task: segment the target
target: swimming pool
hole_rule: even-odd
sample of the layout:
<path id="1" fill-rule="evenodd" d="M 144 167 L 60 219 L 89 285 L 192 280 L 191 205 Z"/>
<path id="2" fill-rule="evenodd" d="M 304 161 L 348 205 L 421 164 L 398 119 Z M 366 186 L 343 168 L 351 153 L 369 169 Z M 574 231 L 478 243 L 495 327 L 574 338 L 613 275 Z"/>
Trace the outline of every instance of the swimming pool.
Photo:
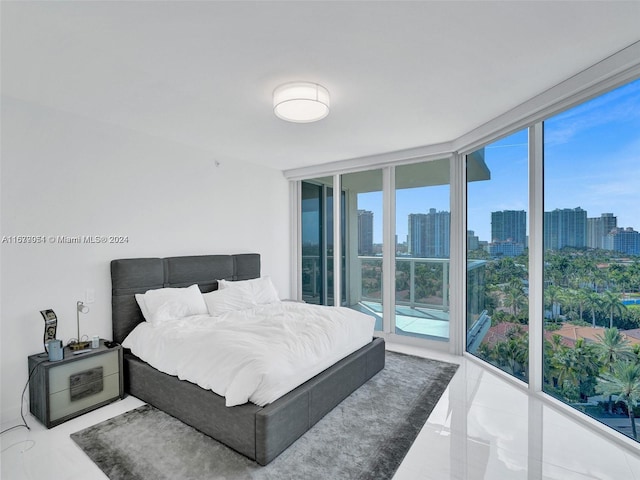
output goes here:
<path id="1" fill-rule="evenodd" d="M 625 305 L 640 305 L 640 299 L 623 299 L 622 302 Z"/>

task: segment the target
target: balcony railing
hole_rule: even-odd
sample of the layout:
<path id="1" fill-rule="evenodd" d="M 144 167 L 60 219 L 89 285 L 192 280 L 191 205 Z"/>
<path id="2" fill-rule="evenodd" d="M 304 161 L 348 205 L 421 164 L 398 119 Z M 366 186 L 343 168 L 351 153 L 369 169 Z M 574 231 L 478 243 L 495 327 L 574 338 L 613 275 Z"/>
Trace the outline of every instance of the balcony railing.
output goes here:
<path id="1" fill-rule="evenodd" d="M 441 310 L 447 312 L 449 308 L 449 258 L 422 258 L 398 256 L 396 260 L 396 305 L 407 306 L 413 308 L 424 308 Z M 360 288 L 347 289 L 352 293 L 346 303 L 353 304 L 363 301 L 381 302 L 382 296 L 382 257 L 374 256 L 358 256 L 356 263 L 351 265 L 351 271 L 346 275 L 352 280 L 360 283 Z M 323 292 L 332 282 L 332 278 L 323 278 L 319 255 L 304 255 L 302 259 L 302 276 L 303 298 L 308 301 L 321 298 Z M 332 266 L 332 258 L 327 258 L 328 265 Z M 332 277 L 332 270 L 328 270 L 328 276 Z"/>
<path id="2" fill-rule="evenodd" d="M 395 260 L 395 333 L 437 340 L 447 340 L 449 336 L 449 279 L 450 261 L 446 258 L 425 258 L 397 256 Z M 382 257 L 374 256 L 358 256 L 351 262 L 346 262 L 349 270 L 346 274 L 347 289 L 343 287 L 343 304 L 376 317 L 376 330 L 383 330 L 382 315 Z M 303 299 L 310 303 L 333 304 L 332 279 L 332 270 L 333 262 L 332 258 L 327 258 L 327 268 L 324 275 L 319 256 L 303 256 L 302 272 L 303 278 Z M 467 307 L 477 321 L 474 330 L 480 339 L 490 325 L 481 296 L 475 293 L 480 290 L 471 288 L 467 293 Z M 467 265 L 467 280 L 469 285 L 484 285 L 484 261 L 469 261 Z"/>
<path id="3" fill-rule="evenodd" d="M 449 258 L 427 258 L 396 256 L 396 296 L 395 300 L 396 305 L 407 306 L 411 308 L 424 308 L 449 311 Z M 382 257 L 359 256 L 360 270 L 365 275 L 367 265 L 374 267 L 382 273 Z M 380 301 L 380 295 L 370 295 L 368 291 L 363 288 L 361 300 L 368 301 Z"/>

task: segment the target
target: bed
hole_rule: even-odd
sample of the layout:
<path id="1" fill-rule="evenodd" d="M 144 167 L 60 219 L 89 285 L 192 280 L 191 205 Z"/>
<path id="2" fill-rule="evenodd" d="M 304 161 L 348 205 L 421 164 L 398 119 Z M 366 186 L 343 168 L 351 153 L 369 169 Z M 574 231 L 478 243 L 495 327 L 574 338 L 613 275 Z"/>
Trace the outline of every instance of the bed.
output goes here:
<path id="1" fill-rule="evenodd" d="M 181 420 L 262 465 L 268 464 L 344 399 L 384 367 L 385 359 L 384 339 L 374 338 L 370 343 L 344 358 L 280 398 L 262 407 L 251 403 L 230 407 L 225 406 L 225 398 L 210 391 L 157 370 L 128 351 L 124 355 L 125 391 L 132 395 Z M 204 294 L 216 290 L 220 279 L 232 281 L 260 278 L 260 254 L 239 254 L 235 255 L 212 255 L 158 258 L 119 259 L 111 261 L 113 340 L 121 344 L 133 329 L 144 320 L 134 295 L 165 287 L 187 287 L 196 283 Z"/>

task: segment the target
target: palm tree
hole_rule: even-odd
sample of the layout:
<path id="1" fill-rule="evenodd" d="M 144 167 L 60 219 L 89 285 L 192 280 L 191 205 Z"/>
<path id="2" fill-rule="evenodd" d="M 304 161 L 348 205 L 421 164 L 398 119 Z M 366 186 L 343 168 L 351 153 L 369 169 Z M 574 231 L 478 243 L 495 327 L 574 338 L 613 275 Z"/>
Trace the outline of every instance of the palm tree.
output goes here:
<path id="1" fill-rule="evenodd" d="M 583 288 L 576 292 L 575 299 L 579 309 L 579 319 L 583 321 L 583 314 L 585 309 L 589 304 L 591 292 L 590 290 Z"/>
<path id="2" fill-rule="evenodd" d="M 600 393 L 611 396 L 614 394 L 618 394 L 618 400 L 626 403 L 629 418 L 631 423 L 632 433 L 633 438 L 638 439 L 635 422 L 634 409 L 640 401 L 640 365 L 630 362 L 619 361 L 614 365 L 611 373 L 604 373 L 599 377 L 596 389 Z"/>
<path id="3" fill-rule="evenodd" d="M 554 321 L 558 318 L 555 312 L 554 306 L 558 301 L 561 295 L 561 288 L 554 285 L 550 285 L 544 289 L 545 304 L 549 306 L 552 314 L 552 318 Z"/>
<path id="4" fill-rule="evenodd" d="M 625 338 L 621 334 L 616 328 L 609 328 L 604 330 L 604 336 L 596 335 L 600 342 L 594 344 L 594 351 L 599 360 L 604 372 L 612 374 L 614 365 L 620 362 L 629 361 L 633 360 L 633 352 L 630 346 L 630 342 Z M 612 399 L 610 394 L 608 404 L 609 412 L 612 413 Z"/>
<path id="5" fill-rule="evenodd" d="M 561 335 L 557 334 L 552 334 L 551 341 L 549 341 L 549 346 L 550 354 L 553 354 L 565 347 L 563 343 L 563 338 Z"/>
<path id="6" fill-rule="evenodd" d="M 613 293 L 610 291 L 605 291 L 602 297 L 602 308 L 609 313 L 610 319 L 609 328 L 613 328 L 613 320 L 614 312 L 620 316 L 625 309 L 626 311 L 626 306 L 622 303 L 618 295 Z"/>
<path id="7" fill-rule="evenodd" d="M 564 313 L 566 317 L 570 317 L 572 312 L 577 305 L 576 299 L 575 290 L 571 289 L 563 289 L 560 293 L 558 300 L 561 305 L 562 313 Z"/>
<path id="8" fill-rule="evenodd" d="M 525 333 L 521 327 L 518 326 L 509 330 L 506 335 L 511 348 L 514 353 L 514 359 L 520 366 L 521 378 L 526 380 L 528 377 L 529 350 L 528 333 Z"/>
<path id="9" fill-rule="evenodd" d="M 631 284 L 628 268 L 620 264 L 614 263 L 609 266 L 608 272 L 608 277 L 611 279 L 618 289 L 622 290 L 623 295 L 627 291 Z"/>
<path id="10" fill-rule="evenodd" d="M 580 381 L 578 360 L 573 349 L 568 348 L 559 351 L 552 357 L 552 365 L 554 372 L 556 375 L 558 387 L 562 390 L 566 383 L 572 384 L 577 387 Z"/>
<path id="11" fill-rule="evenodd" d="M 522 290 L 521 286 L 519 287 L 509 285 L 506 289 L 504 293 L 503 303 L 505 307 L 509 307 L 515 317 L 518 313 L 519 309 L 525 305 L 526 301 L 526 296 Z"/>
<path id="12" fill-rule="evenodd" d="M 634 356 L 634 362 L 639 365 L 640 365 L 640 346 L 639 344 L 635 344 L 632 348 L 632 352 Z"/>
<path id="13" fill-rule="evenodd" d="M 589 392 L 591 378 L 598 374 L 598 365 L 594 357 L 591 346 L 584 341 L 583 337 L 576 341 L 574 348 L 561 347 L 555 350 L 552 354 L 550 360 L 550 364 L 559 392 L 569 401 L 578 400 L 576 394 L 582 398 L 588 396 Z"/>
<path id="14" fill-rule="evenodd" d="M 587 304 L 586 302 L 587 308 L 591 311 L 592 321 L 592 327 L 595 328 L 596 326 L 596 311 L 601 310 L 601 300 L 598 294 L 594 292 L 590 292 L 587 298 Z"/>
<path id="15" fill-rule="evenodd" d="M 526 339 L 521 336 L 522 330 L 507 335 L 507 340 L 499 341 L 495 346 L 494 354 L 499 365 L 504 371 L 522 379 L 526 379 L 528 375 L 528 343 Z"/>
<path id="16" fill-rule="evenodd" d="M 580 395 L 586 399 L 595 392 L 593 392 L 594 381 L 599 371 L 599 364 L 592 344 L 586 342 L 584 338 L 578 338 L 573 349 L 577 362 L 577 367 L 579 382 Z"/>
<path id="17" fill-rule="evenodd" d="M 629 340 L 622 336 L 616 327 L 604 329 L 604 335 L 595 335 L 600 341 L 594 344 L 594 348 L 599 359 L 604 368 L 610 371 L 613 365 L 619 361 L 631 361 L 633 358 L 633 352 Z"/>
<path id="18" fill-rule="evenodd" d="M 557 334 L 553 334 L 550 341 L 545 339 L 544 344 L 544 380 L 553 386 L 557 386 L 558 382 L 558 376 L 559 372 L 557 370 L 558 364 L 557 360 L 569 349 L 563 344 L 563 337 Z"/>
<path id="19" fill-rule="evenodd" d="M 554 286 L 566 285 L 567 274 L 570 267 L 570 261 L 568 257 L 561 253 L 555 253 L 551 254 L 547 253 L 549 257 L 546 265 L 545 266 L 545 277 L 551 280 Z"/>
<path id="20" fill-rule="evenodd" d="M 552 338 L 556 337 L 560 338 L 558 344 L 554 346 L 551 341 L 544 339 L 543 366 L 543 378 L 545 383 L 552 385 L 554 380 L 553 371 L 551 360 L 553 358 L 554 352 L 562 346 L 562 336 L 555 334 Z"/>
<path id="21" fill-rule="evenodd" d="M 629 275 L 630 279 L 630 290 L 634 291 L 640 291 L 640 260 L 635 260 L 628 268 Z"/>
<path id="22" fill-rule="evenodd" d="M 580 262 L 578 266 L 578 271 L 577 273 L 579 285 L 580 288 L 584 288 L 585 285 L 589 285 L 593 287 L 595 283 L 595 279 L 597 271 L 598 270 L 594 259 L 584 257 Z"/>

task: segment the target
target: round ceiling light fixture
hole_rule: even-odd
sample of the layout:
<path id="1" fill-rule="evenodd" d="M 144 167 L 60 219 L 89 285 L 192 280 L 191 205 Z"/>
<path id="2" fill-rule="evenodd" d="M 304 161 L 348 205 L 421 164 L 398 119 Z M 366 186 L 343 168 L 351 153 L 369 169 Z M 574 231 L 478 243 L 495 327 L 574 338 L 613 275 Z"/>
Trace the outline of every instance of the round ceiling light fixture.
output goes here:
<path id="1" fill-rule="evenodd" d="M 327 89 L 317 83 L 297 81 L 284 84 L 276 88 L 273 93 L 273 102 L 274 112 L 276 116 L 286 121 L 298 123 L 305 123 L 314 122 L 322 119 L 327 116 L 329 112 L 330 100 L 329 93 Z"/>

